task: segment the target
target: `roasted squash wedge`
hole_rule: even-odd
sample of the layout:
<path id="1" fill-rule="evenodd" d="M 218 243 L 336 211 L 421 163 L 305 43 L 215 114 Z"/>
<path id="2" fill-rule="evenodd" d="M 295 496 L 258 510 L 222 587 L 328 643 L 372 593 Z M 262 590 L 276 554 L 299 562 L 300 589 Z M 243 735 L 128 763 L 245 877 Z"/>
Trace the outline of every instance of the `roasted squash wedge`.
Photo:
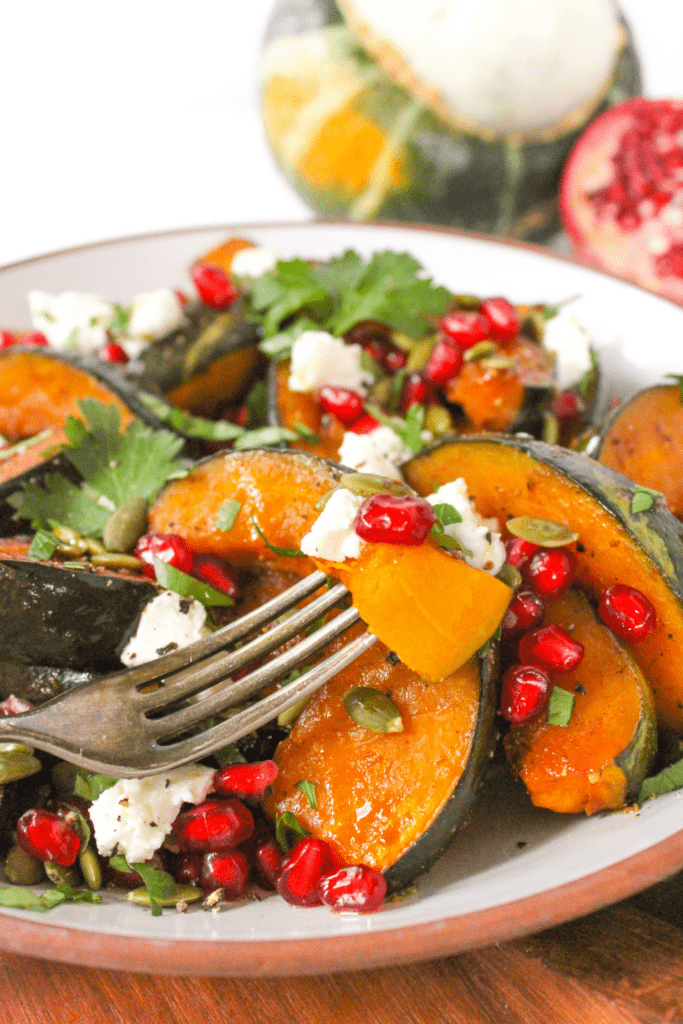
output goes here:
<path id="1" fill-rule="evenodd" d="M 683 733 L 683 664 L 679 653 L 683 648 L 683 550 L 681 525 L 669 511 L 655 502 L 644 512 L 631 512 L 634 483 L 581 454 L 521 437 L 492 435 L 450 439 L 424 450 L 404 467 L 406 479 L 418 493 L 430 494 L 435 485 L 463 476 L 482 516 L 497 516 L 502 524 L 511 516 L 533 516 L 560 522 L 578 533 L 576 583 L 594 601 L 614 582 L 626 583 L 642 591 L 656 608 L 657 626 L 647 639 L 628 648 L 653 690 L 659 726 Z"/>
<path id="2" fill-rule="evenodd" d="M 631 655 L 598 619 L 584 595 L 579 590 L 570 590 L 548 606 L 545 621 L 562 627 L 584 646 L 584 658 L 574 671 L 550 676 L 552 683 L 575 695 L 575 704 L 567 726 L 549 725 L 545 714 L 524 726 L 512 726 L 506 736 L 505 747 L 508 760 L 524 783 L 534 804 L 560 812 L 592 812 L 619 808 L 636 799 L 656 751 L 656 724 L 653 699 L 647 682 Z"/>
<path id="3" fill-rule="evenodd" d="M 454 674 L 430 686 L 404 665 L 387 658 L 387 648 L 379 642 L 313 696 L 274 755 L 280 769 L 265 807 L 272 817 L 290 810 L 310 832 L 334 843 L 349 863 L 366 863 L 384 872 L 390 889 L 401 889 L 428 868 L 441 854 L 471 808 L 495 741 L 494 718 L 497 695 L 497 665 L 495 645 L 491 645 L 486 659 L 472 658 Z M 379 734 L 360 727 L 349 717 L 342 702 L 345 692 L 358 685 L 390 692 L 403 717 L 403 733 Z M 297 785 L 303 778 L 315 785 L 315 810 Z"/>
<path id="4" fill-rule="evenodd" d="M 343 440 L 345 427 L 334 415 L 324 414 L 315 395 L 307 392 L 294 392 L 289 390 L 288 383 L 290 364 L 288 360 L 271 363 L 268 373 L 268 418 L 271 425 L 284 427 L 300 434 L 297 439 L 289 442 L 290 446 L 299 450 L 311 452 L 323 458 L 336 460 Z"/>

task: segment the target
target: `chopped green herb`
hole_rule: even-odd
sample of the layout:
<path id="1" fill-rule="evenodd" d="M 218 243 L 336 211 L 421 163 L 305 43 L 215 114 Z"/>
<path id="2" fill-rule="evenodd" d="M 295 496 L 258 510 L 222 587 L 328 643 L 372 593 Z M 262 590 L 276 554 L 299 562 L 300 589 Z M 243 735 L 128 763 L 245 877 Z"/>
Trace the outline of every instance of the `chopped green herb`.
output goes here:
<path id="1" fill-rule="evenodd" d="M 441 503 L 433 506 L 433 510 L 441 524 L 445 527 L 446 526 L 463 522 L 462 516 L 453 505 L 446 503 Z"/>
<path id="2" fill-rule="evenodd" d="M 67 337 L 64 345 L 65 351 L 78 351 L 80 347 L 79 340 L 79 336 L 80 332 L 78 327 L 74 327 Z"/>
<path id="3" fill-rule="evenodd" d="M 656 491 L 639 485 L 635 485 L 630 507 L 630 513 L 635 514 L 650 510 L 655 503 L 656 499 L 662 497 L 661 493 Z"/>
<path id="4" fill-rule="evenodd" d="M 405 421 L 395 417 L 386 416 L 378 406 L 371 403 L 366 403 L 366 411 L 381 423 L 391 428 L 410 451 L 414 454 L 418 454 L 425 446 L 426 442 L 422 435 L 426 410 L 424 406 L 416 403 L 411 406 L 406 415 Z"/>
<path id="5" fill-rule="evenodd" d="M 312 444 L 318 444 L 320 441 L 320 436 L 304 424 L 298 421 L 296 421 L 293 425 L 296 432 L 305 440 Z"/>
<path id="6" fill-rule="evenodd" d="M 64 568 L 75 570 L 83 570 L 88 569 L 89 563 L 84 561 L 66 561 L 62 563 Z"/>
<path id="7" fill-rule="evenodd" d="M 641 803 L 652 797 L 663 795 L 683 787 L 683 758 L 673 764 L 666 767 L 656 775 L 644 780 L 637 801 Z"/>
<path id="8" fill-rule="evenodd" d="M 83 773 L 79 772 L 76 776 L 74 787 L 74 794 L 89 802 L 96 800 L 104 791 L 114 786 L 118 780 L 101 774 L 92 772 L 88 773 Z"/>
<path id="9" fill-rule="evenodd" d="M 65 901 L 72 902 L 84 902 L 94 904 L 99 904 L 103 901 L 98 894 L 88 889 L 76 889 L 65 882 L 61 882 L 56 885 L 56 891 L 63 896 Z"/>
<path id="10" fill-rule="evenodd" d="M 299 789 L 305 796 L 311 809 L 317 810 L 317 802 L 315 788 L 315 784 L 307 780 L 301 780 L 295 784 L 297 789 Z"/>
<path id="11" fill-rule="evenodd" d="M 83 901 L 93 903 L 101 903 L 101 896 L 89 890 L 77 890 L 63 882 L 53 888 L 40 893 L 28 888 L 13 886 L 0 888 L 0 906 L 7 908 L 40 912 L 44 912 L 66 902 Z"/>
<path id="12" fill-rule="evenodd" d="M 251 521 L 258 534 L 264 542 L 270 551 L 279 556 L 284 557 L 306 557 L 300 550 L 289 548 L 283 548 L 272 544 L 267 538 L 253 515 L 252 514 Z"/>
<path id="13" fill-rule="evenodd" d="M 596 384 L 596 376 L 598 368 L 598 360 L 597 353 L 591 348 L 590 355 L 591 367 L 584 372 L 575 386 L 576 392 L 586 401 L 589 399 L 590 395 Z"/>
<path id="14" fill-rule="evenodd" d="M 245 432 L 243 428 L 233 423 L 222 420 L 215 421 L 189 415 L 154 395 L 144 392 L 140 392 L 140 400 L 164 423 L 183 436 L 189 438 L 211 441 L 231 441 L 240 436 Z"/>
<path id="15" fill-rule="evenodd" d="M 557 686 L 553 686 L 550 696 L 548 705 L 547 724 L 567 727 L 570 721 L 575 701 L 575 695 Z"/>
<path id="16" fill-rule="evenodd" d="M 43 441 L 48 439 L 53 433 L 53 429 L 49 428 L 29 438 L 24 439 L 12 445 L 0 449 L 0 462 L 9 459 L 16 455 L 21 455 Z"/>
<path id="17" fill-rule="evenodd" d="M 223 502 L 218 509 L 218 514 L 214 523 L 214 528 L 228 533 L 232 528 L 243 504 L 235 499 L 231 498 Z"/>
<path id="18" fill-rule="evenodd" d="M 124 335 L 128 333 L 132 311 L 132 306 L 125 307 L 118 304 L 114 304 L 114 315 L 108 327 L 109 333 L 115 336 Z"/>
<path id="19" fill-rule="evenodd" d="M 295 340 L 306 330 L 320 330 L 320 325 L 306 316 L 299 318 L 288 328 L 262 340 L 259 344 L 259 349 L 273 361 L 281 361 L 289 358 Z"/>
<path id="20" fill-rule="evenodd" d="M 37 531 L 29 548 L 27 554 L 29 558 L 41 561 L 45 560 L 49 560 L 60 542 L 50 533 L 42 529 Z"/>
<path id="21" fill-rule="evenodd" d="M 267 389 L 265 381 L 259 379 L 252 386 L 246 397 L 244 404 L 247 411 L 246 426 L 249 430 L 266 424 L 267 420 Z"/>
<path id="22" fill-rule="evenodd" d="M 282 814 L 276 816 L 276 823 L 275 827 L 276 839 L 284 853 L 288 852 L 298 839 L 302 838 L 311 834 L 310 832 L 301 826 L 296 817 L 292 812 L 286 811 Z M 293 832 L 296 837 L 291 843 L 289 839 L 289 832 Z"/>
<path id="23" fill-rule="evenodd" d="M 683 374 L 676 374 L 670 373 L 665 375 L 666 377 L 671 379 L 677 382 L 679 386 L 680 390 L 681 402 L 683 404 Z"/>
<path id="24" fill-rule="evenodd" d="M 217 762 L 220 768 L 235 764 L 246 763 L 246 759 L 242 754 L 236 744 L 232 743 L 216 751 L 212 755 Z"/>
<path id="25" fill-rule="evenodd" d="M 284 442 L 296 440 L 298 436 L 296 432 L 283 427 L 271 426 L 265 426 L 252 430 L 243 432 L 243 434 L 234 441 L 234 448 L 237 450 L 243 450 L 247 448 L 278 445 Z"/>
<path id="26" fill-rule="evenodd" d="M 198 579 L 185 573 L 173 566 L 155 557 L 153 558 L 157 582 L 163 587 L 185 598 L 192 597 L 209 607 L 218 606 L 231 606 L 234 602 L 232 598 Z"/>
<path id="27" fill-rule="evenodd" d="M 172 899 L 177 891 L 177 887 L 173 877 L 165 872 L 154 869 L 143 863 L 134 862 L 130 864 L 124 856 L 117 855 L 109 858 L 109 865 L 115 870 L 125 873 L 135 871 L 140 875 L 149 895 L 151 912 L 153 916 L 160 916 L 162 911 L 158 901 Z"/>

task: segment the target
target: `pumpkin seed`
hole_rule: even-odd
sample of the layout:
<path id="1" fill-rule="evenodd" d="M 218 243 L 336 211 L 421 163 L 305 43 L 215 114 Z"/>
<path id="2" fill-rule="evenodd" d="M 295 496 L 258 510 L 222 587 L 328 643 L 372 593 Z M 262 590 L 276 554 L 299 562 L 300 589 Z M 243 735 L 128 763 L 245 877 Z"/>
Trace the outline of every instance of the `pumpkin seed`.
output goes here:
<path id="1" fill-rule="evenodd" d="M 404 728 L 400 710 L 390 697 L 381 691 L 366 687 L 355 687 L 347 692 L 342 699 L 345 709 L 354 722 L 364 728 L 377 733 L 391 733 L 402 732 Z"/>
<path id="2" fill-rule="evenodd" d="M 373 402 L 380 405 L 389 405 L 393 396 L 393 380 L 387 376 L 377 381 L 372 388 L 368 397 Z"/>
<path id="3" fill-rule="evenodd" d="M 414 372 L 422 370 L 428 362 L 437 339 L 433 335 L 415 342 L 408 356 L 405 369 L 409 372 Z"/>
<path id="4" fill-rule="evenodd" d="M 514 365 L 514 361 L 511 357 L 503 355 L 494 355 L 490 357 L 484 357 L 479 360 L 480 364 L 487 369 L 496 370 L 504 370 L 509 369 Z"/>
<path id="5" fill-rule="evenodd" d="M 92 555 L 90 564 L 115 570 L 117 569 L 142 570 L 142 562 L 134 556 L 122 553 L 114 552 L 108 552 L 98 555 Z"/>
<path id="6" fill-rule="evenodd" d="M 410 487 L 400 481 L 373 474 L 361 473 L 350 473 L 341 475 L 339 486 L 346 488 L 354 494 L 364 497 L 369 497 L 379 494 L 389 494 L 397 496 L 401 496 L 413 493 Z"/>
<path id="7" fill-rule="evenodd" d="M 40 761 L 30 752 L 21 749 L 9 751 L 0 752 L 0 786 L 26 778 L 40 771 L 42 766 Z"/>
<path id="8" fill-rule="evenodd" d="M 99 859 L 96 852 L 91 846 L 88 846 L 79 853 L 78 862 L 85 882 L 89 889 L 95 891 L 101 888 L 103 880 L 102 871 Z"/>
<path id="9" fill-rule="evenodd" d="M 478 310 L 482 300 L 477 296 L 469 294 L 462 294 L 454 296 L 456 304 L 462 310 Z"/>
<path id="10" fill-rule="evenodd" d="M 27 854 L 16 845 L 8 853 L 4 866 L 4 873 L 10 883 L 14 885 L 25 886 L 36 884 L 44 879 L 44 872 L 43 863 L 38 859 Z"/>
<path id="11" fill-rule="evenodd" d="M 130 552 L 147 528 L 148 504 L 143 497 L 134 497 L 120 506 L 111 515 L 104 526 L 103 537 L 105 549 L 110 552 Z"/>
<path id="12" fill-rule="evenodd" d="M 87 550 L 91 555 L 103 554 L 106 550 L 103 544 L 102 544 L 96 539 L 92 537 L 84 537 L 84 543 L 86 544 Z"/>
<path id="13" fill-rule="evenodd" d="M 521 573 L 513 566 L 509 563 L 505 562 L 498 573 L 496 578 L 498 579 L 512 589 L 516 589 L 521 586 L 522 580 Z"/>
<path id="14" fill-rule="evenodd" d="M 446 408 L 438 404 L 428 406 L 426 411 L 424 423 L 424 428 L 430 432 L 435 437 L 441 436 L 453 428 L 453 421 L 450 413 Z"/>
<path id="15" fill-rule="evenodd" d="M 464 352 L 463 357 L 464 361 L 475 361 L 493 355 L 497 350 L 497 346 L 493 341 L 485 340 L 475 344 Z"/>
<path id="16" fill-rule="evenodd" d="M 412 350 L 416 343 L 414 340 L 397 331 L 392 331 L 390 337 L 391 342 L 397 347 L 403 351 L 408 352 Z"/>
<path id="17" fill-rule="evenodd" d="M 542 415 L 542 440 L 547 443 L 552 444 L 558 444 L 560 433 L 559 423 L 557 417 L 549 410 L 543 410 Z"/>
<path id="18" fill-rule="evenodd" d="M 290 726 L 299 716 L 310 700 L 310 695 L 303 698 L 286 710 L 280 713 L 277 718 L 277 725 L 282 728 Z"/>
<path id="19" fill-rule="evenodd" d="M 578 541 L 578 534 L 563 524 L 538 518 L 524 516 L 513 518 L 507 521 L 506 526 L 510 533 L 519 538 L 542 547 L 559 547 Z"/>
<path id="20" fill-rule="evenodd" d="M 56 885 L 65 884 L 71 887 L 76 887 L 80 884 L 81 878 L 80 873 L 75 866 L 66 867 L 53 862 L 48 861 L 44 863 L 44 869 L 48 879 Z"/>
<path id="21" fill-rule="evenodd" d="M 195 902 L 204 898 L 204 893 L 202 889 L 187 885 L 177 885 L 173 895 L 166 897 L 155 896 L 154 899 L 157 904 L 162 907 L 175 906 L 179 903 L 186 903 Z M 141 905 L 150 906 L 150 896 L 148 890 L 144 886 L 132 890 L 127 894 L 126 899 L 134 903 Z"/>
<path id="22" fill-rule="evenodd" d="M 77 766 L 67 762 L 59 761 L 53 766 L 51 774 L 52 784 L 56 794 L 59 798 L 70 798 L 74 793 L 74 789 L 77 775 L 81 770 Z"/>

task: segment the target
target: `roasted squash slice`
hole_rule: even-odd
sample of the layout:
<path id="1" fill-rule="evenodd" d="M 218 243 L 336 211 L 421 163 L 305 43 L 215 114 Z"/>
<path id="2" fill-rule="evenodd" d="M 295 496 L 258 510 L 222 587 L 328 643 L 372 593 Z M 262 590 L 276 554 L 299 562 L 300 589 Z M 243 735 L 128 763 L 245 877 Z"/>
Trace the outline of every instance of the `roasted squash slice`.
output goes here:
<path id="1" fill-rule="evenodd" d="M 630 512 L 635 487 L 628 479 L 576 452 L 515 436 L 491 435 L 450 439 L 424 450 L 404 467 L 406 479 L 419 493 L 430 494 L 435 486 L 460 476 L 466 480 L 480 515 L 497 517 L 502 524 L 511 516 L 531 516 L 558 521 L 579 533 L 579 542 L 574 546 L 577 559 L 577 583 L 594 602 L 614 582 L 625 583 L 642 591 L 656 608 L 657 626 L 647 639 L 628 648 L 653 690 L 659 726 L 683 734 L 683 664 L 680 653 L 683 648 L 683 549 L 680 524 L 669 511 L 655 502 L 644 512 Z"/>
<path id="2" fill-rule="evenodd" d="M 534 804 L 560 812 L 592 812 L 618 808 L 636 799 L 656 751 L 656 723 L 652 695 L 645 678 L 629 653 L 597 618 L 585 596 L 579 590 L 571 590 L 548 606 L 544 622 L 561 626 L 584 646 L 584 658 L 576 669 L 568 673 L 552 674 L 551 683 L 575 695 L 575 703 L 568 726 L 549 725 L 546 714 L 522 727 L 513 725 L 506 736 L 505 747 L 508 760 L 524 783 Z"/>

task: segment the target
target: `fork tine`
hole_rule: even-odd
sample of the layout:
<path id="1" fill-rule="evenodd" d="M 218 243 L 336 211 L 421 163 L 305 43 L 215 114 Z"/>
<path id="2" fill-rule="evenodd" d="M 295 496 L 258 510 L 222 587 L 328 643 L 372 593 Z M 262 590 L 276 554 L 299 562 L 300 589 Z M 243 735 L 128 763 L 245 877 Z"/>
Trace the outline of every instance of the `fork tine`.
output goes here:
<path id="1" fill-rule="evenodd" d="M 319 571 L 315 571 L 251 612 L 217 630 L 209 636 L 190 645 L 141 665 L 113 674 L 124 678 L 131 688 L 155 681 L 166 673 L 173 673 L 240 640 L 245 636 L 257 630 L 309 596 L 326 583 L 327 576 Z"/>
<path id="2" fill-rule="evenodd" d="M 173 736 L 185 731 L 231 706 L 237 705 L 272 682 L 285 676 L 291 669 L 334 639 L 359 620 L 359 613 L 353 607 L 346 610 L 312 634 L 275 658 L 234 683 L 229 683 L 219 691 L 211 694 L 191 705 L 171 712 L 163 718 L 155 719 L 150 724 L 158 737 Z M 224 670 L 223 678 L 229 677 L 229 671 Z"/>
<path id="3" fill-rule="evenodd" d="M 140 707 L 148 711 L 168 705 L 223 680 L 274 650 L 313 623 L 349 593 L 343 585 L 338 584 L 315 600 L 239 649 L 230 653 L 219 652 L 200 664 L 194 663 L 170 678 L 164 678 L 163 687 L 150 692 L 131 695 Z"/>
<path id="4" fill-rule="evenodd" d="M 365 632 L 291 683 L 227 720 L 212 727 L 199 735 L 171 744 L 157 745 L 153 748 L 158 765 L 163 759 L 163 769 L 169 769 L 207 756 L 220 748 L 236 741 L 268 722 L 316 690 L 375 643 L 378 638 L 373 634 Z M 150 770 L 136 774 L 152 774 Z M 152 770 L 157 772 L 162 769 L 158 767 Z"/>

